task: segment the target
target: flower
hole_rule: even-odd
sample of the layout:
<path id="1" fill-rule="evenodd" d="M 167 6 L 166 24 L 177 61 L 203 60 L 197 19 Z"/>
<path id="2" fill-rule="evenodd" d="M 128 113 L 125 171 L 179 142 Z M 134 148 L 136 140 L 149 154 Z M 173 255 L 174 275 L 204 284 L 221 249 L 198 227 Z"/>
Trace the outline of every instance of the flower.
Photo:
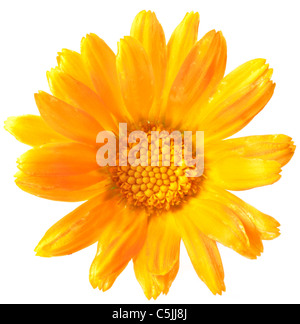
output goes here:
<path id="1" fill-rule="evenodd" d="M 53 95 L 40 91 L 35 98 L 40 115 L 28 115 L 8 118 L 5 126 L 18 140 L 33 147 L 18 159 L 19 171 L 16 175 L 16 184 L 26 192 L 47 199 L 72 202 L 85 201 L 82 205 L 64 217 L 49 229 L 35 249 L 37 256 L 47 257 L 68 255 L 98 242 L 97 252 L 90 269 L 90 281 L 93 287 L 104 291 L 110 288 L 129 262 L 133 260 L 135 274 L 147 297 L 156 299 L 161 293 L 167 293 L 179 270 L 180 243 L 182 239 L 197 274 L 214 295 L 225 291 L 223 266 L 217 245 L 219 243 L 250 259 L 256 259 L 263 251 L 262 240 L 271 240 L 279 235 L 278 222 L 273 218 L 257 210 L 228 191 L 245 190 L 275 183 L 280 177 L 281 168 L 292 158 L 295 147 L 290 137 L 283 135 L 266 135 L 227 139 L 248 124 L 264 107 L 272 96 L 275 85 L 271 80 L 272 71 L 264 59 L 255 59 L 242 65 L 224 77 L 227 53 L 225 40 L 221 32 L 211 31 L 198 41 L 199 13 L 187 13 L 166 44 L 163 30 L 154 13 L 142 11 L 134 19 L 130 33 L 119 42 L 117 56 L 96 34 L 89 34 L 82 40 L 80 53 L 65 49 L 57 56 L 58 66 L 47 73 L 50 89 Z M 152 131 L 204 131 L 204 173 L 199 177 L 188 177 L 186 171 L 190 169 L 185 163 L 180 166 L 174 164 L 175 144 L 168 145 L 172 153 L 168 165 L 131 165 L 99 166 L 95 156 L 104 143 L 97 143 L 96 139 L 100 131 L 109 131 L 118 136 L 119 123 L 127 123 L 126 143 L 129 131 L 142 130 L 146 135 L 147 145 L 158 152 L 158 161 L 163 161 L 164 149 L 151 144 L 150 137 Z"/>

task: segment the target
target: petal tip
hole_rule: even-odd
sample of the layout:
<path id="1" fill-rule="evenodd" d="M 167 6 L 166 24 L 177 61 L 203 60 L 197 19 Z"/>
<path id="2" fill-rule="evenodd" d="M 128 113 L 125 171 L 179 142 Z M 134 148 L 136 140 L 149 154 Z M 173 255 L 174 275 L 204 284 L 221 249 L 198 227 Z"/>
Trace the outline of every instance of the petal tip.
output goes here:
<path id="1" fill-rule="evenodd" d="M 16 117 L 10 116 L 12 117 L 8 117 L 4 122 L 4 126 L 3 126 L 5 130 L 12 134 L 12 129 L 15 123 Z"/>
<path id="2" fill-rule="evenodd" d="M 52 256 L 44 251 L 43 250 L 42 245 L 40 248 L 40 243 L 34 250 L 36 256 L 43 257 L 50 257 Z"/>

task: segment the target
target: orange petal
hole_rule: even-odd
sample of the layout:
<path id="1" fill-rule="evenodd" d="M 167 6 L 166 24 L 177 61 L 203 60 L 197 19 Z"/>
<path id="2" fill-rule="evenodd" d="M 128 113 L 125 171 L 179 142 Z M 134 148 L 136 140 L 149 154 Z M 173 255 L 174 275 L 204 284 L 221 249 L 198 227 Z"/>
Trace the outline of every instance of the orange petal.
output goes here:
<path id="1" fill-rule="evenodd" d="M 74 51 L 66 49 L 63 49 L 58 55 L 57 60 L 59 68 L 66 73 L 76 80 L 77 80 L 84 84 L 91 89 L 95 89 L 89 75 L 85 67 L 83 62 L 82 55 Z"/>
<path id="2" fill-rule="evenodd" d="M 116 60 L 118 74 L 122 93 L 123 95 L 124 101 L 129 112 L 134 117 L 137 122 L 140 120 L 144 121 L 148 119 L 149 112 L 153 102 L 155 92 L 154 83 L 154 75 L 150 60 L 146 52 L 140 42 L 133 38 L 128 36 L 120 40 L 118 48 L 117 61 Z"/>
<path id="3" fill-rule="evenodd" d="M 281 165 L 276 161 L 259 159 L 253 158 L 253 159 L 236 156 L 229 156 L 229 157 L 210 163 L 207 167 L 205 173 L 207 177 L 217 185 L 225 189 L 232 190 L 244 190 L 267 185 L 274 183 L 280 179 Z"/>
<path id="4" fill-rule="evenodd" d="M 120 206 L 118 212 L 111 221 L 109 225 L 105 229 L 99 238 L 97 254 L 90 268 L 90 283 L 95 288 L 109 275 L 117 272 L 122 268 L 124 268 L 131 259 L 137 254 L 144 243 L 147 229 L 147 216 L 144 210 L 131 208 L 127 206 Z"/>
<path id="5" fill-rule="evenodd" d="M 70 188 L 70 189 L 63 188 L 52 186 L 41 186 L 34 181 L 28 176 L 16 179 L 16 183 L 19 188 L 28 193 L 36 196 L 40 198 L 57 201 L 72 202 L 76 202 L 85 201 L 105 191 L 109 190 L 112 186 L 110 180 L 103 180 L 94 184 L 90 186 L 84 187 L 81 189 Z"/>
<path id="6" fill-rule="evenodd" d="M 206 142 L 218 139 L 223 139 L 236 133 L 250 122 L 264 107 L 273 95 L 275 85 L 270 79 L 273 71 L 265 64 L 265 60 L 257 59 L 244 64 L 226 76 L 219 85 L 207 104 L 202 106 L 198 113 L 198 115 L 190 125 L 191 128 L 205 131 Z"/>
<path id="7" fill-rule="evenodd" d="M 36 103 L 41 115 L 47 124 L 56 131 L 66 137 L 77 141 L 93 145 L 96 145 L 96 138 L 98 134 L 102 129 L 98 122 L 84 111 L 74 107 L 44 92 L 40 91 L 35 97 Z"/>
<path id="8" fill-rule="evenodd" d="M 116 271 L 107 275 L 97 279 L 97 286 L 94 286 L 95 289 L 96 287 L 104 292 L 111 288 L 115 281 L 125 268 L 126 268 L 127 264 L 123 265 L 125 266 L 122 266 Z"/>
<path id="9" fill-rule="evenodd" d="M 214 30 L 206 34 L 201 40 L 197 42 L 191 50 L 183 63 L 171 88 L 168 103 L 166 109 L 166 122 L 172 127 L 176 128 L 180 126 L 188 130 L 189 123 L 194 121 L 195 117 L 198 113 L 200 107 L 209 100 L 209 98 L 224 75 L 226 64 L 227 51 L 226 46 L 226 42 L 221 32 L 216 33 Z M 184 113 L 188 111 L 188 114 Z"/>
<path id="10" fill-rule="evenodd" d="M 181 236 L 195 270 L 200 279 L 206 284 L 213 294 L 222 294 L 222 291 L 225 291 L 224 277 L 224 273 L 221 258 L 216 243 L 201 233 L 193 223 L 184 215 L 180 211 L 174 215 L 178 230 Z"/>
<path id="11" fill-rule="evenodd" d="M 87 173 L 71 175 L 45 175 L 41 176 L 29 175 L 20 171 L 15 175 L 17 184 L 23 184 L 29 186 L 35 186 L 45 190 L 61 189 L 68 190 L 78 190 L 86 188 L 91 186 L 99 182 L 108 178 L 108 175 L 104 172 L 99 171 L 101 170 L 97 170 Z"/>
<path id="12" fill-rule="evenodd" d="M 247 227 L 245 227 L 246 221 L 249 229 L 251 225 L 249 223 L 250 221 L 254 225 L 256 229 L 260 234 L 261 239 L 266 240 L 274 239 L 280 235 L 278 227 L 280 224 L 272 217 L 261 212 L 252 206 L 248 204 L 236 196 L 225 190 L 214 185 L 207 181 L 205 181 L 202 186 L 201 196 L 205 198 L 210 197 L 211 200 L 213 197 L 233 210 L 239 217 L 243 223 L 243 224 L 247 232 Z M 256 236 L 253 229 L 252 227 L 252 233 Z M 251 238 L 248 231 L 247 236 Z M 253 240 L 255 239 L 252 234 Z"/>
<path id="13" fill-rule="evenodd" d="M 116 205 L 116 199 L 111 193 L 105 192 L 95 197 L 83 204 L 67 215 L 51 227 L 46 233 L 35 249 L 36 255 L 45 257 L 60 256 L 74 253 L 95 243 L 101 235 L 117 210 L 111 207 Z"/>
<path id="14" fill-rule="evenodd" d="M 98 94 L 106 107 L 108 107 L 118 121 L 123 121 L 129 116 L 124 106 L 120 89 L 116 68 L 116 56 L 105 42 L 95 34 L 89 34 L 82 40 L 81 47 L 82 59 L 93 83 L 95 90 Z"/>
<path id="15" fill-rule="evenodd" d="M 275 160 L 283 166 L 289 162 L 293 155 L 295 150 L 295 146 L 291 138 L 285 135 L 277 134 L 276 135 L 272 135 L 250 136 L 226 140 L 215 143 L 210 147 L 206 147 L 206 160 L 211 161 L 233 155 L 234 156 L 239 156 L 247 158 L 257 158 L 265 160 Z"/>
<path id="16" fill-rule="evenodd" d="M 169 92 L 174 81 L 178 73 L 180 68 L 186 57 L 194 45 L 198 37 L 199 17 L 198 13 L 191 12 L 186 14 L 186 15 L 180 24 L 176 28 L 172 34 L 170 39 L 167 45 L 167 66 L 166 79 L 164 93 L 165 98 L 167 99 Z"/>
<path id="17" fill-rule="evenodd" d="M 50 88 L 54 96 L 63 101 L 74 107 L 86 112 L 96 120 L 101 125 L 103 129 L 118 132 L 118 127 L 109 110 L 104 104 L 98 95 L 84 84 L 74 79 L 69 75 L 63 72 L 60 69 L 56 68 L 47 72 L 47 76 Z"/>
<path id="18" fill-rule="evenodd" d="M 180 243 L 180 237 L 176 231 L 173 223 L 173 219 L 170 215 L 166 214 L 167 215 L 152 215 L 150 219 L 148 228 L 147 237 L 145 244 L 146 251 L 147 257 L 147 263 L 149 271 L 153 274 L 160 275 L 165 275 L 173 268 L 179 257 Z"/>
<path id="19" fill-rule="evenodd" d="M 149 57 L 153 70 L 155 81 L 155 101 L 150 113 L 150 120 L 155 120 L 158 116 L 159 111 L 160 107 L 159 102 L 165 79 L 167 56 L 167 50 L 165 36 L 163 29 L 156 16 L 154 12 L 144 10 L 139 13 L 135 18 L 132 24 L 131 29 L 130 35 L 134 38 L 138 40 L 143 46 Z"/>
<path id="20" fill-rule="evenodd" d="M 232 249 L 238 253 L 249 258 L 256 258 L 257 255 L 251 252 L 249 240 L 242 222 L 238 217 L 231 209 L 215 200 L 201 199 L 201 195 L 200 198 L 190 199 L 188 204 L 185 208 L 183 212 L 185 212 L 187 217 L 192 221 L 201 232 L 208 237 L 219 242 L 224 245 Z"/>
<path id="21" fill-rule="evenodd" d="M 61 143 L 57 144 L 48 144 L 40 147 L 36 147 L 23 154 L 18 160 L 18 168 L 25 173 L 36 176 L 57 176 L 76 175 L 90 172 L 94 170 L 100 169 L 96 161 L 96 150 L 91 147 L 78 143 Z"/>
<path id="22" fill-rule="evenodd" d="M 5 122 L 5 129 L 11 133 L 17 140 L 25 144 L 32 146 L 38 146 L 50 143 L 69 142 L 70 140 L 57 133 L 45 123 L 43 119 L 39 116 L 33 115 L 23 115 L 25 116 L 9 117 Z"/>

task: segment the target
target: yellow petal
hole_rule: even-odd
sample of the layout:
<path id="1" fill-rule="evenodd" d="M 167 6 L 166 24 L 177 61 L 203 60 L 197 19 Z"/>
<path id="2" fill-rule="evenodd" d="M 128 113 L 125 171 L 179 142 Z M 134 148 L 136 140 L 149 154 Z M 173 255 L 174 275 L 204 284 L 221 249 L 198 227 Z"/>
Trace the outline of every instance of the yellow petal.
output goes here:
<path id="1" fill-rule="evenodd" d="M 47 72 L 47 76 L 51 92 L 52 92 L 54 96 L 63 101 L 74 107 L 84 111 L 96 120 L 101 125 L 103 129 L 118 132 L 118 127 L 109 110 L 104 104 L 100 97 L 92 90 L 82 83 L 74 79 L 70 76 L 59 69 L 55 68 Z"/>
<path id="2" fill-rule="evenodd" d="M 176 261 L 173 266 L 167 274 L 161 275 L 155 275 L 150 272 L 147 265 L 148 263 L 148 256 L 146 250 L 146 245 L 145 243 L 139 252 L 137 256 L 133 259 L 134 269 L 135 275 L 144 292 L 145 296 L 149 299 L 155 299 L 162 293 L 167 294 L 178 272 L 179 266 L 179 262 L 178 255 Z"/>
<path id="3" fill-rule="evenodd" d="M 95 243 L 108 225 L 111 219 L 118 209 L 111 207 L 116 205 L 116 198 L 110 193 L 105 192 L 93 198 L 80 206 L 60 220 L 49 229 L 39 243 L 35 250 L 37 255 L 45 257 L 60 256 L 74 253 Z"/>
<path id="4" fill-rule="evenodd" d="M 81 41 L 81 49 L 82 57 L 85 67 L 87 70 L 93 83 L 95 90 L 98 94 L 106 107 L 108 107 L 115 117 L 120 121 L 125 121 L 124 119 L 128 118 L 128 114 L 124 106 L 120 89 L 116 68 L 116 56 L 105 42 L 95 34 L 89 34 Z"/>
<path id="5" fill-rule="evenodd" d="M 266 240 L 274 239 L 280 235 L 278 227 L 280 224 L 272 217 L 261 212 L 252 206 L 248 204 L 236 196 L 227 191 L 212 184 L 208 181 L 205 181 L 203 184 L 201 196 L 205 198 L 210 197 L 211 200 L 213 197 L 230 208 L 235 211 L 242 221 L 245 225 L 246 220 L 249 225 L 249 221 L 253 223 L 256 229 L 259 231 L 261 239 Z M 244 225 L 246 232 L 247 229 Z M 249 238 L 251 237 L 247 234 Z"/>
<path id="6" fill-rule="evenodd" d="M 82 55 L 74 51 L 66 49 L 63 49 L 58 55 L 57 60 L 59 68 L 66 73 L 76 80 L 77 80 L 84 84 L 91 89 L 95 89 L 89 75 L 85 67 L 83 62 Z"/>
<path id="7" fill-rule="evenodd" d="M 174 265 L 172 269 L 170 269 L 170 271 L 164 275 L 158 275 L 154 276 L 154 280 L 155 280 L 159 289 L 163 294 L 167 294 L 168 293 L 171 286 L 177 275 L 179 268 L 179 258 Z"/>
<path id="8" fill-rule="evenodd" d="M 5 121 L 5 129 L 11 133 L 17 140 L 25 144 L 32 146 L 38 146 L 50 143 L 69 142 L 70 140 L 57 133 L 45 123 L 43 119 L 39 116 L 33 115 L 22 115 L 24 116 L 10 117 Z"/>
<path id="9" fill-rule="evenodd" d="M 171 88 L 166 109 L 166 122 L 172 127 L 176 128 L 181 127 L 187 130 L 191 121 L 193 122 L 201 106 L 206 103 L 218 84 L 224 76 L 227 55 L 226 42 L 221 32 L 216 33 L 214 30 L 206 34 L 201 40 L 197 42 L 191 50 L 183 63 Z"/>
<path id="10" fill-rule="evenodd" d="M 164 92 L 164 96 L 167 98 L 171 87 L 174 81 L 183 62 L 190 51 L 194 45 L 198 37 L 199 17 L 198 13 L 191 12 L 186 14 L 186 15 L 180 24 L 176 28 L 172 34 L 169 41 L 167 45 L 167 67 L 165 87 Z"/>
<path id="11" fill-rule="evenodd" d="M 193 223 L 184 215 L 179 212 L 174 216 L 178 230 L 181 236 L 195 270 L 200 279 L 206 284 L 213 294 L 222 294 L 222 291 L 225 291 L 224 277 L 224 273 L 221 258 L 216 243 L 201 233 Z"/>
<path id="12" fill-rule="evenodd" d="M 209 181 L 203 181 L 201 185 L 201 190 L 200 199 L 207 199 L 214 202 L 219 205 L 223 205 L 224 213 L 226 213 L 226 210 L 230 209 L 230 213 L 234 215 L 241 222 L 243 227 L 249 243 L 247 247 L 247 256 L 251 258 L 255 258 L 263 252 L 263 248 L 262 239 L 259 231 L 256 227 L 254 223 L 249 216 L 249 211 L 240 204 L 239 204 L 232 199 L 233 195 L 229 193 L 225 190 L 212 185 Z"/>
<path id="13" fill-rule="evenodd" d="M 91 147 L 78 143 L 60 143 L 56 144 L 49 144 L 42 146 L 33 148 L 22 155 L 18 160 L 18 168 L 25 173 L 36 176 L 52 176 L 59 175 L 64 176 L 69 175 L 73 175 L 91 172 L 91 171 L 100 169 L 100 168 L 96 161 L 96 150 Z"/>
<path id="14" fill-rule="evenodd" d="M 280 179 L 281 165 L 276 161 L 259 159 L 253 158 L 254 159 L 239 157 L 233 157 L 229 156 L 229 157 L 219 160 L 214 163 L 210 163 L 205 172 L 206 176 L 217 185 L 225 189 L 232 190 L 244 190 L 267 185 L 272 184 Z"/>
<path id="15" fill-rule="evenodd" d="M 138 253 L 144 243 L 147 229 L 147 217 L 145 213 L 142 209 L 132 209 L 129 207 L 120 205 L 117 213 L 110 223 L 105 229 L 99 238 L 97 253 L 90 269 L 90 283 L 95 289 L 98 285 L 99 281 L 103 281 L 108 275 L 116 272 L 121 268 L 125 267 L 130 260 Z"/>
<path id="16" fill-rule="evenodd" d="M 36 103 L 42 117 L 49 126 L 62 135 L 73 140 L 97 146 L 96 145 L 96 138 L 98 134 L 102 129 L 98 122 L 84 111 L 68 104 L 44 92 L 41 91 L 35 95 Z"/>
<path id="17" fill-rule="evenodd" d="M 232 210 L 225 205 L 220 203 L 217 200 L 201 199 L 201 195 L 200 198 L 190 199 L 188 204 L 183 211 L 186 215 L 186 217 L 190 219 L 203 234 L 212 239 L 217 241 L 226 246 L 232 249 L 238 253 L 249 258 L 256 258 L 256 255 L 251 252 L 249 240 L 242 222 Z"/>
<path id="18" fill-rule="evenodd" d="M 145 244 L 147 259 L 148 270 L 153 274 L 160 275 L 165 275 L 173 268 L 179 257 L 180 243 L 180 237 L 177 232 L 174 226 L 173 222 L 173 218 L 168 214 L 164 215 L 156 215 L 151 216 L 148 227 L 147 238 Z"/>
<path id="19" fill-rule="evenodd" d="M 206 147 L 206 157 L 207 161 L 212 161 L 217 159 L 221 159 L 230 155 L 248 158 L 257 158 L 265 160 L 275 160 L 283 166 L 289 162 L 293 155 L 295 150 L 295 146 L 291 138 L 285 135 L 279 134 L 274 135 L 250 136 L 226 140 L 215 143 L 209 147 Z"/>
<path id="20" fill-rule="evenodd" d="M 150 120 L 154 120 L 158 117 L 159 107 L 160 98 L 164 83 L 166 70 L 167 54 L 167 50 L 165 36 L 163 29 L 156 16 L 154 12 L 144 10 L 139 13 L 135 18 L 132 24 L 131 29 L 130 35 L 134 38 L 140 41 L 148 55 L 152 65 L 155 81 L 155 101 L 152 107 L 150 114 Z"/>
<path id="21" fill-rule="evenodd" d="M 147 266 L 147 256 L 145 252 L 146 250 L 144 245 L 136 257 L 133 259 L 135 276 L 142 288 L 146 297 L 149 299 L 154 298 L 152 299 L 156 299 L 160 294 L 162 292 L 157 283 L 155 279 L 155 276 L 150 273 Z"/>
<path id="22" fill-rule="evenodd" d="M 227 75 L 222 81 L 218 87 L 218 91 L 214 94 L 213 99 L 214 101 L 221 100 L 223 101 L 223 96 L 229 97 L 240 90 L 248 86 L 261 79 L 267 73 L 269 77 L 271 77 L 269 67 L 265 59 L 253 59 L 241 65 Z"/>
<path id="23" fill-rule="evenodd" d="M 122 93 L 123 95 L 124 101 L 129 112 L 134 117 L 137 122 L 141 120 L 144 121 L 148 120 L 149 112 L 153 102 L 155 90 L 154 85 L 154 76 L 152 66 L 146 52 L 140 42 L 131 37 L 126 37 L 120 40 L 118 48 L 117 61 L 116 60 L 118 74 Z"/>
<path id="24" fill-rule="evenodd" d="M 240 199 L 233 195 L 232 194 L 232 198 L 242 205 L 245 210 L 247 210 L 249 216 L 256 227 L 259 231 L 262 239 L 265 240 L 270 240 L 274 239 L 280 235 L 280 231 L 278 228 L 280 225 L 280 223 L 272 217 L 268 215 L 261 212 L 254 207 L 244 202 Z"/>
<path id="25" fill-rule="evenodd" d="M 237 132 L 249 123 L 264 107 L 273 95 L 275 85 L 270 79 L 273 71 L 265 64 L 265 60 L 257 59 L 244 64 L 226 76 L 222 81 L 206 105 L 203 105 L 199 111 L 198 115 L 190 125 L 191 128 L 205 131 L 206 142 L 218 139 L 222 139 L 230 136 Z"/>

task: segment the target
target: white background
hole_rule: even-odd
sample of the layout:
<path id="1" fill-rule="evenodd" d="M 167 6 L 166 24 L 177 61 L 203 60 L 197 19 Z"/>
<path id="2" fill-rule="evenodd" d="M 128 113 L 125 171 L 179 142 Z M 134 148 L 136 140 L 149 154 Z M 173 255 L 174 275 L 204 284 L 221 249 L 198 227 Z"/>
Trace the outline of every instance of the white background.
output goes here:
<path id="1" fill-rule="evenodd" d="M 273 78 L 277 85 L 273 97 L 265 109 L 243 130 L 236 136 L 282 133 L 292 136 L 296 143 L 300 143 L 299 64 L 300 57 L 299 34 L 299 1 L 253 1 L 205 0 L 191 1 L 145 1 L 141 0 L 131 1 L 74 1 L 2 1 L 0 6 L 1 64 L 0 74 L 1 110 L 0 125 L 10 115 L 37 114 L 33 94 L 38 90 L 48 91 L 45 72 L 56 65 L 56 55 L 63 47 L 79 51 L 80 38 L 93 31 L 106 41 L 115 52 L 118 40 L 129 33 L 132 20 L 139 11 L 145 9 L 155 11 L 165 30 L 167 39 L 188 10 L 198 11 L 200 15 L 199 37 L 212 29 L 221 30 L 226 38 L 228 47 L 228 59 L 227 72 L 248 60 L 260 57 L 266 58 L 274 70 Z M 15 186 L 13 176 L 16 171 L 16 158 L 28 148 L 19 143 L 0 126 L 1 151 L 0 186 L 1 207 L 0 218 L 0 303 L 194 303 L 299 303 L 300 242 L 299 233 L 300 224 L 299 201 L 299 155 L 297 151 L 292 161 L 283 170 L 281 180 L 274 185 L 237 193 L 240 197 L 264 212 L 273 216 L 281 223 L 281 236 L 273 241 L 265 241 L 265 253 L 256 260 L 249 260 L 220 245 L 225 273 L 225 283 L 228 290 L 221 296 L 214 296 L 197 277 L 183 247 L 181 254 L 181 264 L 179 273 L 168 295 L 148 302 L 134 276 L 132 264 L 122 273 L 110 290 L 104 293 L 91 288 L 88 278 L 89 268 L 96 250 L 96 244 L 71 256 L 47 259 L 36 257 L 33 251 L 35 246 L 48 228 L 67 213 L 74 209 L 80 203 L 66 203 L 43 200 L 23 192 Z"/>

